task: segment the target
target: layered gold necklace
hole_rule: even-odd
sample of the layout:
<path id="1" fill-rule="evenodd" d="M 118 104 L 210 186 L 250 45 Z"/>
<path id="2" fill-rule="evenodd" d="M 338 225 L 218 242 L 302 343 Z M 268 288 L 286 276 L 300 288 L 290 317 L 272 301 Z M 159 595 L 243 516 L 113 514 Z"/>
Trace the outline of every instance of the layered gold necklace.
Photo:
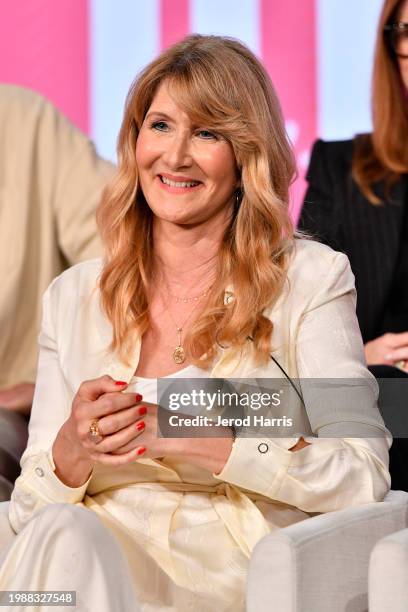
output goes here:
<path id="1" fill-rule="evenodd" d="M 172 358 L 176 364 L 182 364 L 186 359 L 186 352 L 183 346 L 183 336 L 187 324 L 199 305 L 201 300 L 207 297 L 209 291 L 213 284 L 209 285 L 204 291 L 192 296 L 177 296 L 172 293 L 164 274 L 162 274 L 162 280 L 166 290 L 166 295 L 176 302 L 176 304 L 182 304 L 193 303 L 194 305 L 186 319 L 180 325 L 174 318 L 170 310 L 168 300 L 166 302 L 164 294 L 160 291 L 160 293 L 164 308 L 175 327 L 177 338 L 177 344 L 172 351 Z M 214 267 L 209 273 L 208 269 L 196 283 L 202 282 L 205 278 L 209 276 L 214 272 Z M 215 259 L 218 255 L 214 255 L 198 267 L 206 266 L 211 261 Z M 161 267 L 168 267 L 164 261 L 159 259 Z M 184 271 L 187 273 L 197 269 L 197 268 Z"/>
<path id="2" fill-rule="evenodd" d="M 176 364 L 183 364 L 186 358 L 186 353 L 182 343 L 183 333 L 186 325 L 192 316 L 198 305 L 200 299 L 206 297 L 211 287 L 209 287 L 203 292 L 197 296 L 187 297 L 183 297 L 175 296 L 169 293 L 169 296 L 176 300 L 176 303 L 183 302 L 183 303 L 194 302 L 196 303 L 187 317 L 181 325 L 176 322 L 165 302 L 163 294 L 161 294 L 164 307 L 176 329 L 177 335 L 177 345 L 172 352 L 172 358 Z"/>

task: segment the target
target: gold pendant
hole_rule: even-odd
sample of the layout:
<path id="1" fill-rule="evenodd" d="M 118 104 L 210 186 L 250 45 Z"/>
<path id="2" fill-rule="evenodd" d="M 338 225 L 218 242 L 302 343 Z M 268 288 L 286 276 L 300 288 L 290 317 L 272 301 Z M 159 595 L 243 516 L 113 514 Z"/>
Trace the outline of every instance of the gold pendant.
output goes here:
<path id="1" fill-rule="evenodd" d="M 184 362 L 185 360 L 185 352 L 182 346 L 180 345 L 174 349 L 173 354 L 173 360 L 174 360 L 176 364 L 180 364 Z"/>

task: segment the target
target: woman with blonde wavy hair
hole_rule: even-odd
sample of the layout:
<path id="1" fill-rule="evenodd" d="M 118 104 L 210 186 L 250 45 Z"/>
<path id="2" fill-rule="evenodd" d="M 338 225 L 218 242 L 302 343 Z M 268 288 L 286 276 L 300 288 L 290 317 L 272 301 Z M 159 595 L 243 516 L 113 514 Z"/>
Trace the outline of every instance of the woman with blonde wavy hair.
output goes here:
<path id="1" fill-rule="evenodd" d="M 408 397 L 405 387 L 408 371 L 408 218 L 407 210 L 408 186 L 408 0 L 385 0 L 379 20 L 375 50 L 372 84 L 372 133 L 358 135 L 351 140 L 332 142 L 317 141 L 314 146 L 307 176 L 309 185 L 300 219 L 300 228 L 319 238 L 328 245 L 345 253 L 349 258 L 355 277 L 358 297 L 357 314 L 365 346 L 365 354 L 368 366 L 378 379 L 396 378 L 394 396 L 395 414 L 388 414 L 389 401 L 384 405 L 384 418 L 400 425 L 393 433 L 402 438 L 391 447 L 390 466 L 393 489 L 408 490 L 408 474 L 406 468 L 408 453 L 407 432 L 402 431 L 402 422 L 398 415 L 398 407 L 405 414 Z"/>
<path id="2" fill-rule="evenodd" d="M 98 218 L 106 250 L 105 258 L 75 266 L 55 280 L 45 295 L 39 370 L 28 445 L 10 505 L 10 522 L 18 535 L 1 557 L 0 584 L 6 589 L 76 589 L 78 600 L 100 611 L 157 610 L 237 611 L 245 609 L 245 585 L 250 555 L 256 541 L 273 530 L 308 517 L 308 513 L 325 512 L 382 499 L 389 488 L 386 432 L 375 404 L 375 387 L 364 365 L 362 343 L 356 319 L 353 277 L 346 257 L 312 241 L 295 239 L 288 211 L 288 191 L 295 169 L 276 94 L 262 65 L 243 44 L 228 38 L 192 35 L 165 51 L 140 74 L 129 91 L 118 144 L 119 164 L 117 174 L 105 193 Z M 236 418 L 203 420 L 193 429 L 194 395 L 172 393 L 172 404 L 166 405 L 159 391 L 163 382 L 175 390 L 193 381 L 208 390 L 218 380 L 246 379 L 287 380 L 296 391 L 289 406 L 268 406 L 277 425 L 261 428 L 252 437 L 243 427 L 237 436 Z M 293 378 L 349 377 L 368 381 L 368 400 L 350 415 L 349 406 L 323 409 L 305 403 Z M 183 424 L 183 435 L 160 435 L 163 416 Z M 361 436 L 344 438 L 344 421 L 353 419 Z M 172 413 L 175 395 L 183 410 Z"/>

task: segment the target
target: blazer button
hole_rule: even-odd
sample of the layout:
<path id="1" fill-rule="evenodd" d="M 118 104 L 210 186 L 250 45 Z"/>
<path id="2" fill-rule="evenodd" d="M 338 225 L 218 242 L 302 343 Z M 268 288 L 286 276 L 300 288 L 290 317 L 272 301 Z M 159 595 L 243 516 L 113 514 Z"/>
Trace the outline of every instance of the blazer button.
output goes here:
<path id="1" fill-rule="evenodd" d="M 260 443 L 258 446 L 258 451 L 263 454 L 267 452 L 269 449 L 269 448 L 268 444 L 264 443 Z"/>
<path id="2" fill-rule="evenodd" d="M 42 468 L 38 467 L 36 469 L 35 467 L 35 472 L 37 476 L 42 477 L 44 476 L 44 472 Z"/>

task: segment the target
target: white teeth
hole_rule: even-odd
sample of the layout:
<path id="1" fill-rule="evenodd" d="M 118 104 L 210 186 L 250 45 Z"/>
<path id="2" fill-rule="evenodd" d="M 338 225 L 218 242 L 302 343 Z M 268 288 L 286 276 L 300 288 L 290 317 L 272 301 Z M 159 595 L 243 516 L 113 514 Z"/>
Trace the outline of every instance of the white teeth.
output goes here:
<path id="1" fill-rule="evenodd" d="M 165 184 L 172 187 L 193 187 L 199 184 L 200 183 L 196 181 L 184 182 L 186 181 L 180 182 L 173 181 L 163 176 L 160 176 L 161 181 Z"/>

